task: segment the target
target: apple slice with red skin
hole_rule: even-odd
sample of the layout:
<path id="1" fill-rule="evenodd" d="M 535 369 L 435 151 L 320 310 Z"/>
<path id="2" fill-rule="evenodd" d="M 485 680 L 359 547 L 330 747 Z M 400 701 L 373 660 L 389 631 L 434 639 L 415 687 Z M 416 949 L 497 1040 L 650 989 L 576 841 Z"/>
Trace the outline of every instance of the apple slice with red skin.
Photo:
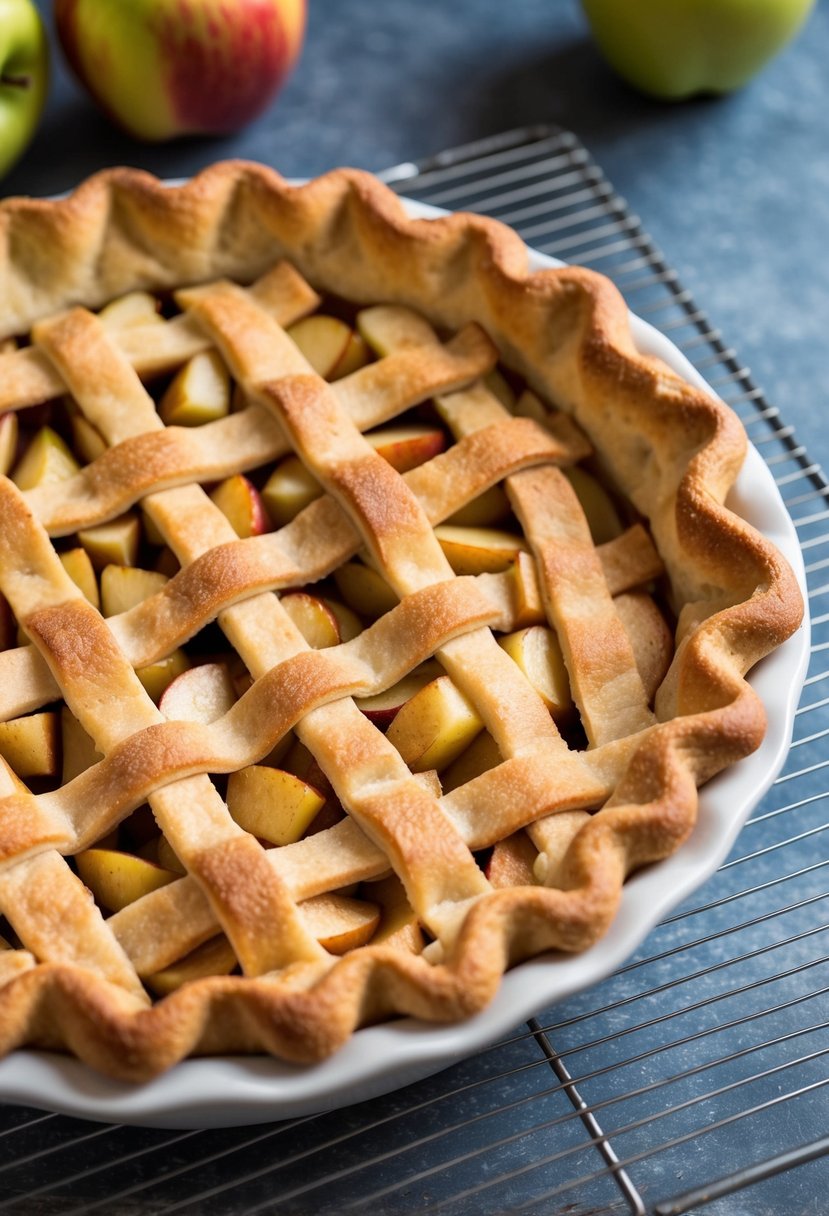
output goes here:
<path id="1" fill-rule="evenodd" d="M 446 435 L 439 427 L 417 426 L 413 425 L 387 428 L 366 434 L 365 438 L 374 448 L 396 471 L 403 473 L 424 463 L 443 451 L 446 445 Z"/>
<path id="2" fill-rule="evenodd" d="M 239 537 L 246 538 L 259 535 L 270 530 L 271 523 L 259 492 L 249 479 L 242 474 L 236 474 L 222 481 L 210 494 L 210 498 L 226 517 Z"/>
<path id="3" fill-rule="evenodd" d="M 183 649 L 177 649 L 164 658 L 140 668 L 136 668 L 136 674 L 148 694 L 154 702 L 158 703 L 166 690 L 173 680 L 189 668 L 190 663 Z"/>
<path id="4" fill-rule="evenodd" d="M 362 698 L 355 698 L 355 703 L 371 722 L 381 729 L 388 727 L 402 707 L 417 693 L 429 683 L 441 675 L 442 670 L 436 661 L 428 661 L 409 673 L 383 692 Z"/>
<path id="5" fill-rule="evenodd" d="M 351 608 L 340 602 L 324 596 L 322 602 L 335 618 L 339 632 L 340 639 L 344 642 L 351 641 L 363 631 L 363 625 L 359 617 Z"/>

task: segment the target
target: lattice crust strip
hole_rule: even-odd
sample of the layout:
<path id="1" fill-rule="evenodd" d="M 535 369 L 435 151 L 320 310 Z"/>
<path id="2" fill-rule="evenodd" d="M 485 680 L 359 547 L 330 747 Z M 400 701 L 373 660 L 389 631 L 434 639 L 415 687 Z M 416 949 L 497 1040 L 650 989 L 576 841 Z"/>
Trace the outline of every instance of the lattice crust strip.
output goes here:
<path id="1" fill-rule="evenodd" d="M 743 436 L 729 412 L 634 352 L 622 303 L 604 279 L 570 270 L 527 277 L 521 243 L 498 225 L 471 217 L 411 223 L 390 194 L 364 175 L 342 171 L 295 190 L 266 169 L 220 165 L 178 191 L 123 170 L 95 178 L 62 203 L 5 203 L 0 333 L 32 336 L 0 353 L 0 419 L 58 398 L 95 442 L 85 466 L 22 487 L 0 478 L 0 586 L 21 632 L 0 654 L 0 721 L 12 726 L 61 699 L 89 753 L 60 786 L 29 789 L 4 760 L 0 769 L 0 907 L 9 940 L 0 940 L 0 1051 L 28 1042 L 67 1049 L 115 1076 L 144 1079 L 192 1052 L 268 1051 L 299 1061 L 328 1055 L 361 1023 L 398 1012 L 435 1020 L 463 1018 L 490 1000 L 505 966 L 545 949 L 583 950 L 608 927 L 627 873 L 676 849 L 694 825 L 697 785 L 758 744 L 763 714 L 743 674 L 797 626 L 801 606 L 791 575 L 776 550 L 721 506 L 742 457 Z M 68 573 L 67 545 L 138 507 L 167 553 L 168 579 L 105 619 Z M 478 738 L 437 776 L 406 758 L 397 718 L 385 735 L 368 702 L 437 661 L 435 681 L 461 707 Z M 292 738 L 322 785 L 330 818 L 274 848 L 240 819 L 222 779 L 274 768 Z M 140 819 L 145 801 L 180 873 L 104 917 L 77 875 L 84 858 Z M 210 486 L 242 472 L 260 477 L 286 456 L 315 481 L 306 502 L 284 526 L 240 539 Z M 191 697 L 166 715 L 145 690 L 146 672 L 218 627 L 236 656 L 237 692 L 206 707 Z M 386 606 L 337 644 L 313 649 L 290 608 L 297 588 L 324 585 L 355 562 L 385 590 Z M 169 377 L 207 355 L 235 385 L 235 410 L 197 426 L 163 425 L 157 399 Z M 300 328 L 325 303 L 357 310 L 366 346 L 349 373 L 329 385 L 313 368 Z M 491 497 L 513 516 L 516 540 L 507 562 L 466 572 L 452 549 L 453 518 Z M 439 420 L 451 446 L 399 472 L 366 433 L 420 409 Z M 597 543 L 572 464 L 589 458 L 633 505 L 629 527 Z M 547 645 L 560 645 L 574 708 L 569 719 L 514 656 L 532 632 Z M 404 932 L 349 929 L 371 893 L 401 914 Z M 661 577 L 680 641 L 666 676 L 667 625 L 644 586 Z M 174 293 L 161 318 L 130 302 L 94 311 L 137 289 Z M 492 374 L 498 360 L 538 397 Z M 20 253 L 49 249 L 26 274 Z"/>

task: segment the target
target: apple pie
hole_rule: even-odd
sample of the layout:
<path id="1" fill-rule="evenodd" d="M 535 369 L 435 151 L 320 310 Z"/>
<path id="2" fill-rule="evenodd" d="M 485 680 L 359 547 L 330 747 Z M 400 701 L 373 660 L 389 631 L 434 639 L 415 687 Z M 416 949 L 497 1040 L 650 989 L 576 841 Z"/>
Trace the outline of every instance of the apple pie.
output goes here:
<path id="1" fill-rule="evenodd" d="M 141 1082 L 192 1054 L 262 1053 L 309 1063 L 333 1053 L 358 1026 L 407 1015 L 433 1022 L 462 1020 L 489 1003 L 506 968 L 543 951 L 585 951 L 610 925 L 627 875 L 678 850 L 694 827 L 698 786 L 760 744 L 765 713 L 744 674 L 799 626 L 803 606 L 794 576 L 775 547 L 722 505 L 744 458 L 745 434 L 732 412 L 633 347 L 624 303 L 608 280 L 580 268 L 528 273 L 524 244 L 500 223 L 469 215 L 411 221 L 392 193 L 367 174 L 342 169 L 297 188 L 262 166 L 225 162 L 174 189 L 136 170 L 105 171 L 60 201 L 6 200 L 0 214 L 0 1053 L 26 1045 L 71 1053 L 110 1076 Z"/>

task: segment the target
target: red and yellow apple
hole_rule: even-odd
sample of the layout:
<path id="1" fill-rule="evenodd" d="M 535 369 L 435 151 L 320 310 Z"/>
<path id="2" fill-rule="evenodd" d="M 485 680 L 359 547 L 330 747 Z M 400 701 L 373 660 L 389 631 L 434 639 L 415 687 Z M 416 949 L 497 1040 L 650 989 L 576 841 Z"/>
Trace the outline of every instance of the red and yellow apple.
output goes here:
<path id="1" fill-rule="evenodd" d="M 305 0 L 133 0 L 54 0 L 54 14 L 59 39 L 73 70 L 92 96 L 116 122 L 137 138 L 156 142 L 184 134 L 233 132 L 259 115 L 275 95 L 298 58 L 305 27 Z"/>

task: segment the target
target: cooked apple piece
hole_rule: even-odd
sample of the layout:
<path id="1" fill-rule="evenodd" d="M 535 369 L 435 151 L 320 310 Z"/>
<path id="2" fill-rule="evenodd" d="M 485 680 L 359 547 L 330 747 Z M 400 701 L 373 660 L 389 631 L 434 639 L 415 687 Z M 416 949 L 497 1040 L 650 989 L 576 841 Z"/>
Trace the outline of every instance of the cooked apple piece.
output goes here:
<path id="1" fill-rule="evenodd" d="M 87 463 L 91 463 L 100 457 L 107 449 L 106 443 L 98 430 L 81 414 L 74 414 L 71 419 L 72 436 L 74 449 Z"/>
<path id="2" fill-rule="evenodd" d="M 164 536 L 150 513 L 142 507 L 141 514 L 141 522 L 144 536 L 147 542 L 152 545 L 161 547 L 166 545 L 166 541 Z"/>
<path id="3" fill-rule="evenodd" d="M 526 552 L 528 547 L 524 539 L 509 532 L 486 528 L 464 527 L 443 524 L 436 527 L 434 532 L 454 572 L 459 575 L 475 575 L 488 572 L 496 573 L 507 570 L 519 552 Z"/>
<path id="4" fill-rule="evenodd" d="M 380 922 L 380 910 L 378 906 L 363 900 L 355 899 L 336 893 L 314 896 L 300 904 L 300 909 L 307 928 L 326 950 L 338 956 L 368 943 Z"/>
<path id="5" fill-rule="evenodd" d="M 101 597 L 103 616 L 108 617 L 127 611 L 157 592 L 169 581 L 165 575 L 133 566 L 110 565 L 105 566 L 101 574 Z"/>
<path id="6" fill-rule="evenodd" d="M 11 474 L 11 478 L 20 490 L 30 490 L 42 485 L 55 483 L 71 477 L 80 471 L 80 466 L 65 442 L 50 426 L 43 426 L 37 432 Z"/>
<path id="7" fill-rule="evenodd" d="M 344 357 L 353 331 L 344 321 L 326 314 L 317 313 L 302 319 L 289 327 L 286 331 L 314 371 L 323 378 L 329 378 L 339 363 Z"/>
<path id="8" fill-rule="evenodd" d="M 165 658 L 140 668 L 136 668 L 136 674 L 152 700 L 157 703 L 173 680 L 189 667 L 189 661 L 182 649 L 177 649 Z"/>
<path id="9" fill-rule="evenodd" d="M 377 305 L 361 310 L 357 316 L 357 329 L 373 351 L 381 358 L 395 351 L 420 346 L 433 347 L 435 342 L 434 332 L 429 324 L 409 308 L 392 305 Z"/>
<path id="10" fill-rule="evenodd" d="M 0 754 L 20 778 L 40 776 L 55 776 L 60 768 L 60 733 L 58 713 L 51 711 L 44 711 L 0 723 Z"/>
<path id="11" fill-rule="evenodd" d="M 77 533 L 77 539 L 89 556 L 94 568 L 100 572 L 106 565 L 135 566 L 141 537 L 141 530 L 139 520 L 136 514 L 129 512 L 114 520 L 82 530 Z"/>
<path id="12" fill-rule="evenodd" d="M 478 528 L 485 528 L 501 522 L 509 515 L 510 505 L 505 493 L 498 484 L 490 487 L 477 497 L 446 519 L 446 525 Z"/>
<path id="13" fill-rule="evenodd" d="M 493 887 L 502 888 L 530 885 L 537 885 L 533 867 L 539 852 L 523 830 L 496 843 L 486 870 L 486 876 Z"/>
<path id="14" fill-rule="evenodd" d="M 159 404 L 159 415 L 166 424 L 182 426 L 199 426 L 226 416 L 230 411 L 231 392 L 229 372 L 218 351 L 212 349 L 197 353 L 183 366 L 170 383 Z"/>
<path id="15" fill-rule="evenodd" d="M 261 765 L 253 765 L 232 773 L 228 779 L 227 802 L 231 815 L 244 830 L 259 838 L 275 845 L 283 845 L 295 842 L 303 836 L 325 801 L 323 796 L 318 790 L 290 772 Z"/>
<path id="16" fill-rule="evenodd" d="M 93 894 L 97 903 L 112 912 L 116 912 L 153 891 L 174 881 L 178 875 L 136 855 L 110 849 L 92 848 L 76 854 L 75 861 L 80 878 Z"/>
<path id="17" fill-rule="evenodd" d="M 67 706 L 61 708 L 62 764 L 62 781 L 64 785 L 102 759 L 103 755 L 97 749 L 92 739 L 78 720 Z"/>
<path id="18" fill-rule="evenodd" d="M 365 435 L 366 439 L 383 458 L 398 472 L 403 473 L 420 465 L 431 459 L 444 449 L 447 440 L 442 429 L 438 427 L 416 426 L 401 426 L 385 428 Z"/>
<path id="19" fill-rule="evenodd" d="M 351 329 L 348 341 L 341 355 L 329 375 L 331 381 L 338 380 L 358 370 L 371 360 L 371 350 L 361 335 L 355 331 Z"/>
<path id="20" fill-rule="evenodd" d="M 365 885 L 365 893 L 371 902 L 378 904 L 381 910 L 380 923 L 371 940 L 371 945 L 387 945 L 413 953 L 421 953 L 425 943 L 418 919 L 408 900 L 405 889 L 397 876 L 393 874 L 381 880 Z"/>
<path id="21" fill-rule="evenodd" d="M 168 870 L 180 874 L 186 874 L 186 869 L 179 859 L 166 837 L 162 834 L 156 843 L 156 858 L 159 865 Z"/>
<path id="22" fill-rule="evenodd" d="M 17 414 L 12 411 L 0 416 L 0 474 L 4 475 L 8 474 L 14 462 L 17 449 L 18 435 L 19 431 Z"/>
<path id="23" fill-rule="evenodd" d="M 323 488 L 298 457 L 290 456 L 281 461 L 271 474 L 262 491 L 262 499 L 269 516 L 275 526 L 280 527 L 288 523 L 311 502 L 322 495 Z"/>
<path id="24" fill-rule="evenodd" d="M 393 590 L 381 575 L 361 562 L 354 561 L 345 563 L 335 571 L 334 576 L 337 587 L 341 595 L 348 605 L 357 612 L 373 620 L 389 611 L 399 603 L 399 599 Z"/>
<path id="25" fill-rule="evenodd" d="M 337 645 L 341 640 L 336 617 L 323 601 L 303 591 L 285 592 L 280 598 L 280 602 L 285 611 L 297 627 L 309 646 L 315 649 L 319 649 Z"/>
<path id="26" fill-rule="evenodd" d="M 516 394 L 500 370 L 497 366 L 483 376 L 483 382 L 486 387 L 508 411 L 513 412 L 516 404 Z"/>
<path id="27" fill-rule="evenodd" d="M 78 547 L 62 552 L 59 556 L 65 570 L 91 604 L 96 608 L 100 608 L 100 599 L 98 585 L 92 563 L 88 554 L 83 548 Z"/>
<path id="28" fill-rule="evenodd" d="M 441 675 L 442 670 L 436 661 L 428 661 L 409 673 L 383 692 L 366 697 L 355 698 L 355 703 L 366 716 L 379 727 L 383 729 L 391 723 L 401 708 L 417 693 L 429 683 Z"/>
<path id="29" fill-rule="evenodd" d="M 354 611 L 339 601 L 323 596 L 322 602 L 335 618 L 339 631 L 340 640 L 346 642 L 351 640 L 363 631 L 363 625 L 360 619 Z"/>
<path id="30" fill-rule="evenodd" d="M 535 560 L 530 553 L 518 553 L 515 562 L 509 569 L 508 576 L 511 583 L 514 607 L 513 620 L 516 626 L 521 628 L 534 624 L 544 624 L 547 620 Z"/>
<path id="31" fill-rule="evenodd" d="M 99 317 L 107 329 L 114 330 L 156 323 L 163 323 L 163 319 L 159 314 L 159 301 L 148 292 L 134 291 L 114 300 L 101 309 Z"/>
<path id="32" fill-rule="evenodd" d="M 584 511 L 594 544 L 598 545 L 614 539 L 622 533 L 623 527 L 617 510 L 610 496 L 603 486 L 589 473 L 576 465 L 562 470 L 570 482 Z"/>
<path id="33" fill-rule="evenodd" d="M 222 481 L 211 493 L 211 499 L 227 518 L 237 535 L 243 538 L 259 535 L 270 530 L 270 521 L 259 492 L 246 476 L 237 474 Z"/>
<path id="34" fill-rule="evenodd" d="M 144 978 L 146 985 L 158 996 L 163 997 L 175 991 L 186 983 L 214 975 L 228 975 L 235 969 L 237 962 L 235 954 L 227 938 L 222 934 L 202 944 L 183 958 L 167 967 Z"/>
<path id="35" fill-rule="evenodd" d="M 548 412 L 540 399 L 531 390 L 524 390 L 516 400 L 514 411 L 516 415 L 529 418 L 544 426 L 548 418 Z"/>
<path id="36" fill-rule="evenodd" d="M 400 709 L 389 727 L 387 737 L 395 746 L 412 771 L 419 772 L 431 769 L 441 772 L 464 750 L 483 727 L 483 723 L 472 704 L 445 674 L 427 684 Z"/>
<path id="37" fill-rule="evenodd" d="M 159 709 L 168 719 L 200 722 L 208 725 L 223 716 L 236 703 L 237 696 L 227 663 L 216 662 L 202 664 L 192 667 L 178 675 L 166 688 L 159 701 Z"/>
<path id="38" fill-rule="evenodd" d="M 568 677 L 559 642 L 553 630 L 544 625 L 532 625 L 499 638 L 499 643 L 521 669 L 555 719 L 560 719 L 567 715 L 573 706 Z"/>
<path id="39" fill-rule="evenodd" d="M 498 765 L 502 758 L 496 742 L 490 733 L 486 729 L 477 735 L 471 743 L 445 771 L 442 776 L 443 793 L 448 793 Z"/>
<path id="40" fill-rule="evenodd" d="M 557 886 L 562 880 L 562 865 L 570 845 L 580 831 L 589 821 L 591 817 L 588 812 L 580 810 L 570 810 L 546 816 L 532 824 L 526 830 L 539 852 L 532 867 L 537 881 L 548 886 Z"/>

